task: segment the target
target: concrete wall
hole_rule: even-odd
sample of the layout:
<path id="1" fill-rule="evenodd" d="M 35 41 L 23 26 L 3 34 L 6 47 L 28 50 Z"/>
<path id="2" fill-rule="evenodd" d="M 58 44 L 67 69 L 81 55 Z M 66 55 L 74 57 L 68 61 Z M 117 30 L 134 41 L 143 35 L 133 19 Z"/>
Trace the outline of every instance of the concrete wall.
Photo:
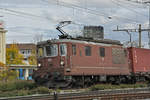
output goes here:
<path id="1" fill-rule="evenodd" d="M 84 37 L 91 38 L 104 39 L 104 30 L 102 26 L 84 26 L 84 28 L 83 33 Z"/>
<path id="2" fill-rule="evenodd" d="M 5 38 L 7 37 L 5 37 L 6 33 L 6 29 L 5 31 L 3 28 L 0 28 L 0 62 L 4 63 L 5 65 L 6 61 L 6 42 Z"/>

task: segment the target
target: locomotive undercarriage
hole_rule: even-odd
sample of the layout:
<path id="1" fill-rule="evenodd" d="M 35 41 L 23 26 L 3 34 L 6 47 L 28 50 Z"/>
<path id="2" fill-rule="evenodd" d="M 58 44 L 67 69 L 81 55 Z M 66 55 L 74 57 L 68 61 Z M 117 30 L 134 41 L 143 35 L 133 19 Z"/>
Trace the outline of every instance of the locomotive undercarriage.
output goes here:
<path id="1" fill-rule="evenodd" d="M 89 87 L 89 86 L 101 83 L 108 83 L 118 85 L 121 83 L 126 84 L 135 84 L 137 82 L 144 82 L 149 79 L 150 79 L 150 78 L 142 76 L 138 76 L 124 75 L 114 76 L 116 75 L 112 75 L 108 76 L 68 76 L 62 77 L 64 76 L 52 77 L 46 77 L 48 76 L 41 78 L 40 77 L 34 78 L 36 82 L 37 83 L 41 85 L 48 86 L 46 87 L 53 88 L 76 88 Z"/>
<path id="2" fill-rule="evenodd" d="M 109 75 L 109 76 L 104 75 L 98 76 L 100 75 L 86 75 L 70 76 L 64 76 L 60 74 L 57 74 L 53 75 L 49 73 L 42 75 L 42 76 L 38 73 L 36 74 L 34 74 L 33 77 L 36 83 L 38 83 L 38 84 L 46 86 L 50 88 L 75 88 L 88 87 L 95 84 L 104 83 L 116 84 L 117 85 L 121 83 L 126 84 L 135 84 L 137 82 L 146 82 L 146 81 L 150 83 L 150 75 L 148 74 L 139 74 L 123 75 Z"/>
<path id="3" fill-rule="evenodd" d="M 109 75 L 111 76 L 73 76 L 73 81 L 74 79 L 73 86 L 76 87 L 89 87 L 89 86 L 101 83 L 103 83 L 116 84 L 117 85 L 121 83 L 127 84 L 131 84 L 136 82 L 137 81 L 133 79 L 135 78 L 130 76 L 124 75 L 118 75 L 120 76 L 116 75 L 117 76 L 113 75 Z"/>
<path id="4" fill-rule="evenodd" d="M 134 84 L 138 82 L 148 82 L 150 85 L 150 75 L 111 75 L 107 76 L 72 76 L 72 87 L 88 87 L 92 85 L 103 83 L 107 83 L 116 85 L 123 84 Z"/>

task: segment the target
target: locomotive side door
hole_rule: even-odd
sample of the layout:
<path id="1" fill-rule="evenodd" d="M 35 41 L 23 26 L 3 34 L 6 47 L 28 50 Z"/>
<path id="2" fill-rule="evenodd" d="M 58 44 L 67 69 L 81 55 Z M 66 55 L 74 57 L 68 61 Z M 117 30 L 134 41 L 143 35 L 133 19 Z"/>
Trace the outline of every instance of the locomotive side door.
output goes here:
<path id="1" fill-rule="evenodd" d="M 59 50 L 60 58 L 60 67 L 63 68 L 66 66 L 67 66 L 67 58 L 66 60 L 67 52 L 67 45 L 65 43 L 61 43 L 59 46 Z"/>

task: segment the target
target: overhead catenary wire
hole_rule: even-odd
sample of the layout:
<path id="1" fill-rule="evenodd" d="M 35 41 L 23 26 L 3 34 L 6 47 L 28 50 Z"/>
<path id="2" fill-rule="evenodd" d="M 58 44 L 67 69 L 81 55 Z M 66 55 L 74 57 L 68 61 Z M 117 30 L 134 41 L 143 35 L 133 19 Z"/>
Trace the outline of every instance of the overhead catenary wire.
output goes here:
<path id="1" fill-rule="evenodd" d="M 124 8 L 130 11 L 135 13 L 136 14 L 137 14 L 141 16 L 148 17 L 148 15 L 144 15 L 144 14 L 132 9 L 128 7 L 125 7 L 123 4 L 119 3 L 119 0 L 111 0 L 111 2 L 122 8 Z"/>
<path id="2" fill-rule="evenodd" d="M 61 6 L 68 7 L 69 8 L 82 9 L 86 10 L 86 13 L 94 14 L 95 15 L 102 16 L 106 18 L 107 18 L 107 20 L 112 18 L 126 20 L 126 21 L 130 21 L 131 23 L 131 21 L 135 23 L 138 22 L 136 20 L 124 17 L 120 16 L 119 17 L 115 15 L 113 16 L 108 16 L 108 14 L 102 13 L 96 10 L 91 9 L 87 8 L 74 4 L 61 1 L 59 1 L 59 3 L 57 3 L 58 1 L 56 2 L 56 0 L 54 0 L 56 3 L 57 4 L 59 4 Z M 53 2 L 49 2 L 52 0 L 41 0 L 50 4 Z M 84 11 L 83 10 L 83 12 L 84 12 Z"/>
<path id="3" fill-rule="evenodd" d="M 145 8 L 145 5 L 142 5 L 135 2 L 130 2 L 130 0 L 115 0 L 121 2 L 122 2 L 122 3 L 127 5 L 133 8 L 133 7 L 137 6 L 136 7 L 140 8 Z M 141 6 L 142 6 L 143 7 L 141 7 Z"/>
<path id="4" fill-rule="evenodd" d="M 150 2 L 149 0 L 124 0 L 127 1 L 135 3 L 141 3 L 141 4 L 145 2 Z"/>
<path id="5" fill-rule="evenodd" d="M 73 8 L 76 7 L 76 9 L 86 9 L 86 12 L 92 14 L 105 17 L 108 17 L 108 19 L 112 17 L 110 17 L 106 14 L 101 13 L 98 11 L 87 8 L 88 7 L 84 8 L 84 7 L 73 4 L 68 3 L 60 1 L 58 2 L 60 3 L 56 3 L 62 6 L 63 6 L 67 7 L 65 6 Z M 23 12 L 10 9 L 4 8 L 0 8 L 0 10 L 2 10 L 12 12 L 14 13 L 23 15 L 24 16 L 16 15 L 14 16 L 21 16 L 19 17 L 27 16 L 34 17 L 42 19 L 47 19 L 45 17 L 41 16 L 39 16 L 28 13 Z M 118 19 L 124 19 L 130 21 L 136 22 L 136 20 L 131 19 L 123 17 L 119 16 L 121 17 L 116 16 L 112 16 Z M 49 2 L 46 0 L 49 4 L 51 2 Z M 10 14 L 13 15 L 15 14 Z"/>
<path id="6" fill-rule="evenodd" d="M 31 14 L 22 12 L 9 9 L 0 8 L 0 10 L 8 11 L 10 12 L 2 12 L 4 13 L 16 16 L 26 18 L 33 18 L 37 17 L 38 18 L 43 18 L 45 17 L 38 16 Z M 85 25 L 80 23 L 72 22 L 72 24 L 80 26 L 85 26 Z M 6 29 L 10 29 L 8 28 L 6 27 Z M 8 30 L 11 31 L 13 30 Z M 11 12 L 13 13 L 10 13 Z M 59 21 L 58 20 L 58 22 L 59 22 Z"/>
<path id="7" fill-rule="evenodd" d="M 1 13 L 4 13 L 15 16 L 20 17 L 27 19 L 31 20 L 29 19 L 33 20 L 40 21 L 40 22 L 47 21 L 54 21 L 54 20 L 52 20 L 45 18 L 47 17 L 35 15 L 30 13 L 19 11 L 6 8 L 0 8 L 1 11 L 4 11 Z M 55 20 L 56 23 L 57 22 L 59 22 L 59 20 Z M 39 19 L 40 19 L 41 20 L 39 20 Z M 44 21 L 41 21 L 42 20 Z"/>
<path id="8" fill-rule="evenodd" d="M 2 12 L 0 13 L 5 13 L 6 14 L 15 16 L 24 18 L 28 18 L 29 20 L 29 17 L 27 16 L 23 16 L 25 15 L 18 14 L 7 12 Z M 31 17 L 30 16 L 30 18 L 31 18 Z"/>
<path id="9" fill-rule="evenodd" d="M 67 3 L 62 1 L 59 1 L 60 2 L 55 4 L 69 8 L 79 9 L 84 10 L 82 9 L 86 10 L 87 14 L 88 13 L 96 15 L 103 16 L 105 17 L 109 15 L 103 13 L 99 13 L 98 11 L 91 9 L 87 8 L 77 5 L 71 3 Z M 41 1 L 46 2 L 50 4 L 53 3 L 47 0 L 43 0 Z M 55 0 L 54 0 L 54 1 L 59 2 Z M 86 12 L 84 11 L 82 11 L 84 12 Z"/>
<path id="10" fill-rule="evenodd" d="M 0 10 L 7 11 L 9 11 L 7 12 L 6 13 L 17 16 L 23 15 L 20 17 L 24 16 L 28 16 L 36 18 L 35 17 L 37 18 L 44 19 L 45 19 L 45 17 L 31 14 L 30 13 L 26 13 L 21 11 L 18 11 L 10 9 L 4 8 L 0 8 Z M 12 13 L 7 13 L 9 12 L 13 12 Z M 14 13 L 16 14 L 12 14 L 13 13 Z M 21 15 L 16 15 L 19 14 Z"/>
<path id="11" fill-rule="evenodd" d="M 42 18 L 42 16 L 39 16 L 28 13 L 23 12 L 19 11 L 17 11 L 5 8 L 0 8 L 0 9 L 11 12 L 17 13 L 29 16 Z"/>
<path id="12" fill-rule="evenodd" d="M 38 15 L 30 14 L 30 13 L 25 13 L 26 12 L 16 11 L 16 10 L 12 10 L 12 9 L 0 8 L 1 11 L 1 13 L 8 14 L 13 16 L 21 17 L 21 18 L 29 19 L 29 20 L 36 20 L 36 21 L 40 21 L 40 23 L 42 22 L 43 24 L 44 22 L 48 22 L 48 21 L 46 21 L 47 20 L 52 21 L 48 19 L 46 17 L 43 17 L 43 16 L 37 16 Z M 45 20 L 45 21 L 41 21 L 41 20 Z M 57 22 L 59 22 L 58 20 Z M 7 17 L 7 16 L 6 16 Z M 40 20 L 39 20 L 40 19 Z M 56 21 L 56 20 L 55 21 Z M 7 27 L 6 28 L 7 28 Z"/>
<path id="13" fill-rule="evenodd" d="M 96 10 L 93 10 L 86 7 L 84 7 L 70 3 L 65 4 L 67 3 L 66 2 L 58 1 L 58 0 L 56 1 L 60 3 L 57 3 L 62 6 L 65 6 L 66 8 L 66 4 L 68 8 L 69 7 L 79 9 L 86 9 L 86 12 L 89 13 L 100 16 L 107 17 L 108 17 L 108 14 L 103 14 Z M 0 8 L 0 10 L 7 11 L 9 11 L 5 13 L 11 12 L 13 13 L 9 13 L 9 14 L 17 16 L 24 17 L 24 18 L 27 17 L 35 18 L 46 19 L 45 17 L 32 14 L 23 12 L 22 11 L 18 11 L 10 9 L 4 8 Z M 132 21 L 136 23 L 136 20 L 135 20 L 128 18 L 123 17 L 113 16 L 114 17 L 117 19 L 124 19 L 128 21 Z M 78 24 L 78 25 L 82 25 L 83 27 L 83 24 Z M 75 24 L 77 25 L 77 23 Z"/>
<path id="14" fill-rule="evenodd" d="M 34 15 L 32 14 L 23 12 L 10 9 L 2 8 L 0 8 L 0 10 L 7 11 L 9 12 L 2 12 L 10 15 L 12 15 L 25 18 L 32 18 L 32 19 L 36 18 L 40 19 L 38 18 L 45 20 L 49 20 L 47 19 L 46 18 L 46 17 Z M 72 22 L 72 24 L 77 25 L 84 26 L 84 24 Z M 58 22 L 60 21 L 58 20 L 54 20 Z M 10 12 L 11 12 L 11 13 L 10 14 Z"/>
<path id="15" fill-rule="evenodd" d="M 135 0 L 137 1 L 133 0 L 135 1 L 131 0 L 129 0 L 127 1 L 134 2 L 141 4 L 144 4 L 148 6 L 149 8 L 149 12 L 148 10 L 149 14 L 149 18 L 148 23 L 149 21 L 148 28 L 150 28 L 150 0 L 145 0 L 147 1 L 143 0 Z M 149 40 L 148 43 L 150 49 L 150 31 L 148 31 L 148 38 Z"/>

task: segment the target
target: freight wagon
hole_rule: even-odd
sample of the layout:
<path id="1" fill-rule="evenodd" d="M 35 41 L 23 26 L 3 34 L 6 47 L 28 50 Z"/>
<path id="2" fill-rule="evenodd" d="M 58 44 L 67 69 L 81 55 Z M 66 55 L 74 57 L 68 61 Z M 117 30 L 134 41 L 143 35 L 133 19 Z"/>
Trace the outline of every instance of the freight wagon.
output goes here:
<path id="1" fill-rule="evenodd" d="M 150 81 L 150 49 L 140 48 L 130 47 L 129 49 L 128 47 L 129 57 L 129 67 L 132 68 L 132 74 L 135 76 L 136 80 L 137 81 Z"/>

